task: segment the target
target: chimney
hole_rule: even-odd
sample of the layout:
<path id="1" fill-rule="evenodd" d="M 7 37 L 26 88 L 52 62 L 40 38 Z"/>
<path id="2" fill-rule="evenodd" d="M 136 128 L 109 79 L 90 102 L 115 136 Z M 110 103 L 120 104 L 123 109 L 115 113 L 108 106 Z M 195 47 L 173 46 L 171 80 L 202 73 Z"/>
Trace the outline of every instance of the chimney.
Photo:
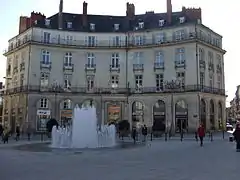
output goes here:
<path id="1" fill-rule="evenodd" d="M 83 8 L 82 21 L 83 26 L 85 27 L 89 26 L 87 24 L 87 10 L 88 2 L 87 4 L 84 0 L 83 4 Z"/>
<path id="2" fill-rule="evenodd" d="M 63 29 L 63 0 L 60 0 L 59 8 L 58 19 L 58 28 L 59 30 Z"/>
<path id="3" fill-rule="evenodd" d="M 19 23 L 19 34 L 23 32 L 29 28 L 30 26 L 30 18 L 25 16 L 20 16 Z"/>
<path id="4" fill-rule="evenodd" d="M 126 5 L 126 10 L 127 8 L 126 12 L 126 16 L 131 20 L 133 20 L 135 16 L 135 5 L 128 2 Z"/>
<path id="5" fill-rule="evenodd" d="M 167 0 L 167 23 L 170 24 L 172 23 L 172 5 L 171 0 Z"/>

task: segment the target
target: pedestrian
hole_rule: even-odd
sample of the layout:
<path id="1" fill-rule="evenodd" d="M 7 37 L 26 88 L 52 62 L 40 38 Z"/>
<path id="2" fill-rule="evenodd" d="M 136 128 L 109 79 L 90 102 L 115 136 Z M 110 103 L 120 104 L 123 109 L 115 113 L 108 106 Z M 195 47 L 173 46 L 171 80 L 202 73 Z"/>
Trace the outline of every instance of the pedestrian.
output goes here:
<path id="1" fill-rule="evenodd" d="M 144 125 L 142 128 L 143 142 L 146 142 L 147 132 L 148 130 L 145 124 Z"/>
<path id="2" fill-rule="evenodd" d="M 31 127 L 29 125 L 27 128 L 27 136 L 29 142 L 31 138 Z"/>
<path id="3" fill-rule="evenodd" d="M 237 124 L 236 127 L 235 131 L 233 133 L 234 138 L 236 142 L 236 151 L 239 152 L 240 152 L 240 124 Z"/>
<path id="4" fill-rule="evenodd" d="M 202 124 L 201 124 L 198 129 L 198 134 L 200 141 L 200 146 L 203 146 L 203 140 L 205 136 L 205 130 Z"/>
<path id="5" fill-rule="evenodd" d="M 8 143 L 9 135 L 9 131 L 6 129 L 4 129 L 3 134 L 3 141 L 4 145 L 6 143 Z"/>
<path id="6" fill-rule="evenodd" d="M 20 127 L 18 125 L 16 128 L 16 135 L 15 139 L 17 142 L 20 138 Z"/>
<path id="7" fill-rule="evenodd" d="M 3 133 L 4 129 L 2 125 L 0 123 L 0 138 L 4 137 L 3 136 Z"/>
<path id="8" fill-rule="evenodd" d="M 136 138 L 137 132 L 135 127 L 133 127 L 132 130 L 132 137 L 135 145 L 136 141 Z"/>
<path id="9" fill-rule="evenodd" d="M 198 133 L 196 129 L 195 135 L 195 139 L 198 143 Z"/>

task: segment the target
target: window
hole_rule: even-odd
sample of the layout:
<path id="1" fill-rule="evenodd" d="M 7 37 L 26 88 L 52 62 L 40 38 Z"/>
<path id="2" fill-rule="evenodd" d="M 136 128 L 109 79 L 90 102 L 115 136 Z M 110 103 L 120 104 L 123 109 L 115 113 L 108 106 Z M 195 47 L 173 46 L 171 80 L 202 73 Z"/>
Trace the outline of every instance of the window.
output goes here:
<path id="1" fill-rule="evenodd" d="M 159 91 L 163 91 L 164 85 L 164 75 L 162 74 L 156 74 L 156 78 L 155 76 L 156 80 L 156 90 Z"/>
<path id="2" fill-rule="evenodd" d="M 72 28 L 72 22 L 67 22 L 67 28 L 70 29 Z"/>
<path id="3" fill-rule="evenodd" d="M 95 66 L 95 57 L 94 53 L 88 53 L 87 56 L 87 67 L 90 68 L 94 68 Z"/>
<path id="4" fill-rule="evenodd" d="M 141 89 L 143 85 L 143 75 L 135 75 L 135 86 L 136 90 L 141 90 Z"/>
<path id="5" fill-rule="evenodd" d="M 180 23 L 184 23 L 185 21 L 185 17 L 180 17 L 179 20 Z"/>
<path id="6" fill-rule="evenodd" d="M 183 48 L 177 48 L 176 51 L 176 63 L 175 61 L 176 65 L 185 65 L 185 49 Z"/>
<path id="7" fill-rule="evenodd" d="M 200 85 L 201 87 L 205 86 L 205 76 L 204 72 L 200 72 Z"/>
<path id="8" fill-rule="evenodd" d="M 210 73 L 209 76 L 209 86 L 212 88 L 214 88 L 214 78 L 213 73 Z"/>
<path id="9" fill-rule="evenodd" d="M 41 87 L 48 87 L 49 83 L 49 74 L 43 73 L 41 73 L 40 84 Z"/>
<path id="10" fill-rule="evenodd" d="M 218 53 L 216 56 L 217 56 L 217 62 L 219 66 L 220 64 L 220 67 L 222 63 L 221 58 L 221 57 Z"/>
<path id="11" fill-rule="evenodd" d="M 50 65 L 50 52 L 46 50 L 42 50 L 42 64 L 49 65 Z"/>
<path id="12" fill-rule="evenodd" d="M 24 82 L 24 74 L 21 74 L 20 77 L 20 86 L 23 86 Z"/>
<path id="13" fill-rule="evenodd" d="M 180 87 L 184 89 L 185 87 L 185 72 L 177 72 L 176 77 L 177 75 L 177 81 L 179 82 L 180 86 Z"/>
<path id="14" fill-rule="evenodd" d="M 165 33 L 160 33 L 156 34 L 156 42 L 157 44 L 161 44 L 161 43 L 165 42 Z"/>
<path id="15" fill-rule="evenodd" d="M 65 77 L 64 82 L 64 88 L 66 89 L 70 89 L 71 87 L 71 83 L 69 78 L 67 77 Z"/>
<path id="16" fill-rule="evenodd" d="M 209 64 L 213 64 L 213 53 L 209 51 L 208 54 L 208 60 Z"/>
<path id="17" fill-rule="evenodd" d="M 18 77 L 16 75 L 13 79 L 13 82 L 12 83 L 14 87 L 17 87 L 18 85 Z"/>
<path id="18" fill-rule="evenodd" d="M 203 48 L 199 48 L 199 61 L 205 61 L 205 56 L 204 49 Z"/>
<path id="19" fill-rule="evenodd" d="M 111 78 L 111 87 L 113 88 L 117 88 L 119 84 L 119 76 L 117 75 L 112 75 Z"/>
<path id="20" fill-rule="evenodd" d="M 43 97 L 40 101 L 40 108 L 48 108 L 48 99 L 44 98 Z"/>
<path id="21" fill-rule="evenodd" d="M 134 55 L 134 64 L 144 64 L 142 62 L 143 52 L 135 52 Z"/>
<path id="22" fill-rule="evenodd" d="M 51 40 L 50 36 L 51 38 L 51 34 L 47 32 L 44 32 L 44 37 L 43 35 L 44 40 L 43 38 L 44 43 L 50 43 L 50 38 Z"/>
<path id="23" fill-rule="evenodd" d="M 95 30 L 95 24 L 91 23 L 90 24 L 90 30 L 93 31 Z"/>
<path id="24" fill-rule="evenodd" d="M 87 46 L 92 47 L 96 46 L 97 42 L 97 40 L 96 36 L 89 36 L 86 38 L 86 42 L 85 42 Z"/>
<path id="25" fill-rule="evenodd" d="M 139 22 L 139 28 L 142 29 L 144 28 L 144 22 Z"/>
<path id="26" fill-rule="evenodd" d="M 121 37 L 120 36 L 116 36 L 114 37 L 113 38 L 113 46 L 120 46 L 121 44 Z"/>
<path id="27" fill-rule="evenodd" d="M 134 40 L 135 40 L 134 44 L 137 45 L 143 45 L 144 43 L 144 36 L 143 36 L 137 35 L 139 36 L 135 36 Z"/>
<path id="28" fill-rule="evenodd" d="M 87 90 L 89 91 L 93 90 L 94 86 L 94 76 L 87 76 Z"/>
<path id="29" fill-rule="evenodd" d="M 162 66 L 164 63 L 164 57 L 162 52 L 160 51 L 156 53 L 155 63 L 157 64 L 161 64 Z"/>
<path id="30" fill-rule="evenodd" d="M 50 20 L 49 19 L 45 19 L 45 24 L 46 26 L 50 26 Z"/>
<path id="31" fill-rule="evenodd" d="M 180 31 L 176 31 L 175 34 L 175 40 L 180 41 L 178 40 L 183 40 L 184 38 L 184 30 L 178 30 Z"/>
<path id="32" fill-rule="evenodd" d="M 69 43 L 69 45 L 73 44 L 73 36 L 67 35 L 66 40 L 68 45 Z"/>
<path id="33" fill-rule="evenodd" d="M 63 109 L 71 109 L 72 108 L 72 104 L 71 100 L 64 100 L 63 105 Z"/>
<path id="34" fill-rule="evenodd" d="M 160 27 L 164 26 L 165 20 L 159 20 L 159 25 Z"/>
<path id="35" fill-rule="evenodd" d="M 218 75 L 217 78 L 217 87 L 218 89 L 222 89 L 221 85 L 222 87 L 221 75 Z"/>
<path id="36" fill-rule="evenodd" d="M 117 31 L 119 30 L 119 26 L 121 25 L 118 24 L 114 24 L 114 30 Z"/>
<path id="37" fill-rule="evenodd" d="M 111 57 L 111 67 L 114 68 L 119 68 L 120 66 L 120 62 L 119 64 L 120 58 L 119 53 L 113 53 Z"/>
<path id="38" fill-rule="evenodd" d="M 71 52 L 67 52 L 65 55 L 64 62 L 64 66 L 71 66 L 72 64 L 72 53 Z"/>

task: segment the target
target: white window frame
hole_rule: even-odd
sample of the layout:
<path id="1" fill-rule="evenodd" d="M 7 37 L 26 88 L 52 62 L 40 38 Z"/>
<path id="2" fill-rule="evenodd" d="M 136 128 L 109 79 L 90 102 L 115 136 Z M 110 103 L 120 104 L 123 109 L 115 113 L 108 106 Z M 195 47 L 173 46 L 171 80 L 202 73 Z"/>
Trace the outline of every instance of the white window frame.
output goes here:
<path id="1" fill-rule="evenodd" d="M 115 36 L 112 38 L 113 46 L 120 46 L 121 44 L 121 36 Z"/>
<path id="2" fill-rule="evenodd" d="M 138 64 L 139 65 L 143 64 L 142 61 L 143 52 L 135 52 L 134 55 L 134 64 Z"/>
<path id="3" fill-rule="evenodd" d="M 50 43 L 51 41 L 51 33 L 47 32 L 44 32 L 43 35 L 43 42 L 46 43 Z"/>
<path id="4" fill-rule="evenodd" d="M 45 88 L 49 86 L 49 74 L 45 73 L 41 73 L 40 82 L 40 87 Z"/>
<path id="5" fill-rule="evenodd" d="M 110 81 L 111 88 L 118 88 L 119 84 L 119 75 L 113 75 L 109 78 L 111 78 Z"/>
<path id="6" fill-rule="evenodd" d="M 73 43 L 73 36 L 69 35 L 67 35 L 66 40 L 67 44 L 72 45 Z"/>
<path id="7" fill-rule="evenodd" d="M 161 43 L 165 42 L 165 33 L 163 32 L 156 34 L 156 42 L 157 44 L 161 44 Z"/>
<path id="8" fill-rule="evenodd" d="M 114 68 L 119 68 L 120 66 L 120 57 L 119 53 L 113 53 L 111 56 L 111 67 Z"/>
<path id="9" fill-rule="evenodd" d="M 86 77 L 87 85 L 87 90 L 90 91 L 94 89 L 94 84 L 95 84 L 94 80 L 94 76 L 88 76 Z"/>
<path id="10" fill-rule="evenodd" d="M 70 89 L 71 87 L 71 82 L 69 78 L 67 76 L 64 80 L 64 88 L 66 89 Z"/>
<path id="11" fill-rule="evenodd" d="M 48 108 L 49 106 L 49 102 L 47 98 L 43 98 L 41 99 L 40 100 L 40 108 Z"/>
<path id="12" fill-rule="evenodd" d="M 66 100 L 64 100 L 63 103 L 63 109 L 65 110 L 72 109 L 72 101 L 68 99 Z"/>
<path id="13" fill-rule="evenodd" d="M 165 22 L 166 21 L 162 19 L 160 20 L 159 21 L 159 26 L 162 27 L 164 26 Z"/>
<path id="14" fill-rule="evenodd" d="M 42 64 L 49 65 L 50 65 L 51 61 L 50 60 L 50 52 L 47 50 L 42 50 L 42 61 L 41 59 Z"/>
<path id="15" fill-rule="evenodd" d="M 141 90 L 143 86 L 143 75 L 135 75 L 135 89 L 137 90 Z"/>
<path id="16" fill-rule="evenodd" d="M 181 17 L 180 16 L 179 21 L 181 24 L 185 22 L 185 17 Z"/>
<path id="17" fill-rule="evenodd" d="M 95 47 L 97 44 L 97 37 L 95 36 L 87 36 L 86 39 L 86 45 L 89 47 Z"/>
<path id="18" fill-rule="evenodd" d="M 87 67 L 90 68 L 94 68 L 95 64 L 95 57 L 94 53 L 87 53 Z"/>
<path id="19" fill-rule="evenodd" d="M 208 52 L 208 62 L 211 64 L 213 64 L 213 52 L 209 51 Z"/>
<path id="20" fill-rule="evenodd" d="M 175 32 L 175 40 L 177 41 L 184 40 L 185 32 L 184 30 L 179 30 Z"/>
<path id="21" fill-rule="evenodd" d="M 186 61 L 185 56 L 185 48 L 177 48 L 176 51 L 176 65 L 184 65 L 185 63 L 185 59 Z"/>
<path id="22" fill-rule="evenodd" d="M 50 26 L 50 24 L 51 20 L 49 19 L 45 19 L 45 24 L 46 26 Z"/>
<path id="23" fill-rule="evenodd" d="M 209 87 L 214 88 L 214 75 L 215 74 L 211 73 L 209 75 Z"/>
<path id="24" fill-rule="evenodd" d="M 72 53 L 71 52 L 67 52 L 65 53 L 64 62 L 64 66 L 72 66 Z"/>
<path id="25" fill-rule="evenodd" d="M 90 23 L 90 30 L 93 31 L 95 30 L 95 24 L 94 23 Z"/>
<path id="26" fill-rule="evenodd" d="M 144 28 L 144 22 L 139 22 L 139 28 L 142 29 Z"/>
<path id="27" fill-rule="evenodd" d="M 164 55 L 162 51 L 158 51 L 157 53 L 156 51 L 155 62 L 155 63 L 160 64 L 164 64 Z"/>
<path id="28" fill-rule="evenodd" d="M 199 60 L 201 61 L 205 61 L 205 52 L 203 48 L 199 48 Z"/>
<path id="29" fill-rule="evenodd" d="M 68 29 L 72 29 L 72 22 L 67 22 L 67 27 Z"/>
<path id="30" fill-rule="evenodd" d="M 205 86 L 205 73 L 204 72 L 200 72 L 200 84 L 201 88 L 203 86 Z"/>
<path id="31" fill-rule="evenodd" d="M 117 31 L 119 30 L 120 24 L 114 24 L 114 30 Z"/>
<path id="32" fill-rule="evenodd" d="M 222 89 L 222 78 L 221 74 L 218 74 L 217 77 L 217 85 L 218 89 Z"/>
<path id="33" fill-rule="evenodd" d="M 144 37 L 141 35 L 136 35 L 134 38 L 134 44 L 137 45 L 143 45 L 144 43 Z"/>
<path id="34" fill-rule="evenodd" d="M 176 74 L 176 78 L 179 82 L 180 83 L 180 87 L 184 89 L 185 87 L 185 82 L 186 72 L 180 71 L 182 72 L 177 72 Z"/>
<path id="35" fill-rule="evenodd" d="M 162 73 L 160 74 L 156 74 L 155 77 L 156 87 L 157 91 L 162 91 L 164 88 L 164 74 Z"/>

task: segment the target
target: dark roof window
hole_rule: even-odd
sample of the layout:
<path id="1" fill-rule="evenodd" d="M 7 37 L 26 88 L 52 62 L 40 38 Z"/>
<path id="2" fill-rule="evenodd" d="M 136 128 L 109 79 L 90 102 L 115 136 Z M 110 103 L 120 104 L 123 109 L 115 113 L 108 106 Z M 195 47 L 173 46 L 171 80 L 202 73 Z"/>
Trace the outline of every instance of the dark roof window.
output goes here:
<path id="1" fill-rule="evenodd" d="M 162 27 L 164 26 L 165 22 L 166 21 L 162 19 L 160 20 L 159 21 L 159 26 Z"/>
<path id="2" fill-rule="evenodd" d="M 114 24 L 114 30 L 117 31 L 119 30 L 119 26 L 121 25 L 118 24 Z"/>
<path id="3" fill-rule="evenodd" d="M 45 19 L 45 24 L 46 26 L 50 26 L 50 21 L 51 23 L 50 19 Z"/>
<path id="4" fill-rule="evenodd" d="M 90 23 L 90 30 L 93 31 L 95 30 L 95 24 L 94 23 Z"/>
<path id="5" fill-rule="evenodd" d="M 139 22 L 139 28 L 142 29 L 144 28 L 144 22 Z"/>
<path id="6" fill-rule="evenodd" d="M 180 17 L 179 20 L 181 24 L 185 22 L 185 17 Z"/>

